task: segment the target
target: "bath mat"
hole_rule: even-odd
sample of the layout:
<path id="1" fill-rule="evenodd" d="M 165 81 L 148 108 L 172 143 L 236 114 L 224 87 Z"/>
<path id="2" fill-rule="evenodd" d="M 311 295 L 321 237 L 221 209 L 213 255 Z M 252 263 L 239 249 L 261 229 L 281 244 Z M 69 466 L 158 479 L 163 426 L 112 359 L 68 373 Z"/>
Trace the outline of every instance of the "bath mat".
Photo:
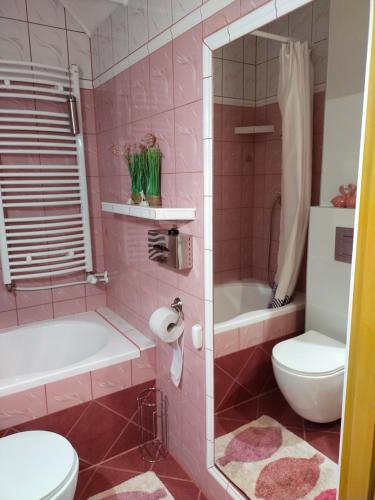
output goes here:
<path id="1" fill-rule="evenodd" d="M 89 498 L 88 500 L 160 500 L 174 500 L 174 498 L 155 473 L 149 471 L 149 472 L 141 474 L 103 492 Z"/>
<path id="2" fill-rule="evenodd" d="M 242 426 L 234 431 L 215 440 L 215 463 L 232 482 L 252 499 L 277 500 L 335 500 L 338 475 L 338 469 L 335 463 L 273 419 L 267 416 L 263 416 Z"/>

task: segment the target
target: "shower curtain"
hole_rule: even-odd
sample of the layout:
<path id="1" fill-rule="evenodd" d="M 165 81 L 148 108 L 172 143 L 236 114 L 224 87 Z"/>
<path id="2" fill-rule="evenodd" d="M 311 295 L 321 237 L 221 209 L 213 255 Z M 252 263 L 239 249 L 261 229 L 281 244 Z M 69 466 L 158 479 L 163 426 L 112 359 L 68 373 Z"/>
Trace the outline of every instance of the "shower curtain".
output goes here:
<path id="1" fill-rule="evenodd" d="M 277 269 L 270 307 L 279 307 L 289 303 L 292 299 L 298 277 L 305 246 L 311 199 L 312 139 L 313 72 L 308 43 L 291 42 L 282 45 L 280 56 L 280 69 L 278 93 L 278 100 L 282 118 L 282 198 L 279 247 Z"/>

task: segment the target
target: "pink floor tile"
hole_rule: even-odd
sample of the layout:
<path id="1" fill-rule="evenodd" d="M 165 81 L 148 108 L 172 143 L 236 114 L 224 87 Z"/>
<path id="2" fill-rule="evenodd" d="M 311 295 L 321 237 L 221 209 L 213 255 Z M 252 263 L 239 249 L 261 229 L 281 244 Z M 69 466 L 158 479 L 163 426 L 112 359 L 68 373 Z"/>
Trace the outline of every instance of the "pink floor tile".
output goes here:
<path id="1" fill-rule="evenodd" d="M 139 474 L 134 474 L 134 472 L 106 468 L 98 466 L 100 467 L 95 468 L 94 474 L 90 475 L 87 472 L 84 477 L 86 484 L 76 496 L 77 500 L 84 500 L 96 494 L 111 488 Z M 86 473 L 83 470 L 80 475 Z"/>
<path id="2" fill-rule="evenodd" d="M 273 392 L 259 397 L 259 401 L 258 416 L 269 415 L 280 423 L 288 428 L 297 429 L 303 429 L 303 421 L 290 407 L 278 391 Z"/>
<path id="3" fill-rule="evenodd" d="M 332 460 L 337 463 L 339 456 L 339 447 L 340 435 L 336 433 L 332 433 L 321 431 L 305 431 L 306 441 L 312 446 L 328 457 Z"/>
<path id="4" fill-rule="evenodd" d="M 155 466 L 149 462 L 145 461 L 142 459 L 140 450 L 137 448 L 130 451 L 121 454 L 115 457 L 102 462 L 101 466 L 105 468 L 116 469 L 137 472 L 146 472 Z"/>
<path id="5" fill-rule="evenodd" d="M 91 464 L 95 464 L 103 460 L 106 454 L 117 440 L 119 435 L 129 422 L 122 417 L 103 407 L 96 402 L 92 402 L 81 418 L 69 433 L 67 437 L 81 458 Z"/>

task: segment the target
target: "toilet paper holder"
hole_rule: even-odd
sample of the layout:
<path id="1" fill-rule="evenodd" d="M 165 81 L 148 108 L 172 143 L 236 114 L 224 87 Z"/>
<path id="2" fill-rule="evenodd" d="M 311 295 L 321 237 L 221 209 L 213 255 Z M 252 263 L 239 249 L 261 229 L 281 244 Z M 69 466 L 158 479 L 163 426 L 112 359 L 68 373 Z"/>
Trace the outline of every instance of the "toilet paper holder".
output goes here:
<path id="1" fill-rule="evenodd" d="M 174 311 L 178 313 L 178 317 L 176 322 L 170 325 L 171 328 L 176 327 L 182 318 L 183 320 L 183 308 L 181 299 L 178 297 L 176 297 L 170 306 Z"/>

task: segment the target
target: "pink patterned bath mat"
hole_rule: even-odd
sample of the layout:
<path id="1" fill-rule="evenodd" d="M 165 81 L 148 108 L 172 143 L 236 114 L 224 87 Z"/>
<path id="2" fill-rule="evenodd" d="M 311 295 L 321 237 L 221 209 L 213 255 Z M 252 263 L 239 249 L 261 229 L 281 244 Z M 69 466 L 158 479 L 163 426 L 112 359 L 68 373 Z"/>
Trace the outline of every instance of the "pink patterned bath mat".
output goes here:
<path id="1" fill-rule="evenodd" d="M 278 500 L 335 500 L 338 471 L 337 465 L 328 458 L 316 450 L 305 441 L 294 434 L 270 417 L 262 416 L 256 420 L 239 428 L 234 431 L 215 440 L 215 462 L 228 478 L 251 499 Z"/>
<path id="2" fill-rule="evenodd" d="M 160 480 L 155 473 L 149 472 L 141 474 L 114 487 L 91 497 L 87 500 L 174 500 L 174 498 L 165 486 Z"/>

